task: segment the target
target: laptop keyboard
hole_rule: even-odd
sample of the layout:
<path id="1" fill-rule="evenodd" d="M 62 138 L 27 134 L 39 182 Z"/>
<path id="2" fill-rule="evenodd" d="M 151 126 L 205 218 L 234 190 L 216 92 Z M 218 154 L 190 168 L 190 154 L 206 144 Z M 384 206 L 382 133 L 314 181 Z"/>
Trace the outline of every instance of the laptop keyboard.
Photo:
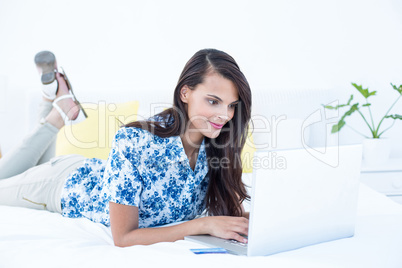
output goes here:
<path id="1" fill-rule="evenodd" d="M 225 243 L 230 243 L 228 244 L 236 245 L 242 247 L 247 247 L 247 244 L 231 239 L 229 240 L 224 240 Z"/>

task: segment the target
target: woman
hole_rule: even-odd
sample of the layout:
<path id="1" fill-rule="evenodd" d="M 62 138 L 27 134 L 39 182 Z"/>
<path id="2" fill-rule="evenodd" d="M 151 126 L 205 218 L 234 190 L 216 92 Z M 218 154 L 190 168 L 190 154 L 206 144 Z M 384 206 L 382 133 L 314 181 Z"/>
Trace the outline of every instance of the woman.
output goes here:
<path id="1" fill-rule="evenodd" d="M 174 92 L 173 107 L 145 121 L 131 122 L 117 131 L 107 162 L 97 159 L 85 159 L 79 155 L 58 156 L 39 166 L 54 140 L 58 130 L 61 126 L 85 119 L 85 114 L 72 93 L 71 86 L 65 76 L 52 70 L 57 69 L 56 61 L 49 52 L 38 53 L 36 62 L 42 74 L 42 83 L 46 85 L 43 90 L 48 114 L 33 133 L 15 150 L 0 160 L 0 200 L 0 204 L 47 209 L 71 218 L 82 217 L 110 226 L 115 244 L 121 247 L 182 239 L 187 235 L 206 234 L 247 243 L 243 236 L 248 234 L 248 216 L 241 203 L 249 197 L 241 180 L 242 170 L 240 155 L 246 139 L 251 112 L 251 92 L 247 81 L 232 57 L 221 51 L 213 49 L 205 49 L 197 52 L 186 64 Z M 205 209 L 209 217 L 198 217 Z M 162 225 L 182 221 L 186 222 L 171 226 Z"/>

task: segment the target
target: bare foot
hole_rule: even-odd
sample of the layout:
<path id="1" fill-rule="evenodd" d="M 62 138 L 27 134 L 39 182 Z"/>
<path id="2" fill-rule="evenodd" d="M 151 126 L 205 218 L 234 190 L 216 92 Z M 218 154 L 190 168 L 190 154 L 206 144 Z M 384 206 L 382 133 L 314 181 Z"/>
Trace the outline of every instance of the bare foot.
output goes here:
<path id="1" fill-rule="evenodd" d="M 74 102 L 72 98 L 68 98 L 60 100 L 57 104 L 63 111 L 67 116 L 70 121 L 76 119 L 80 111 L 79 106 Z M 64 126 L 64 119 L 54 107 L 45 119 L 48 122 L 59 129 Z M 68 87 L 66 82 L 63 77 L 60 73 L 56 73 L 56 78 L 58 81 L 58 91 L 56 95 L 56 99 L 64 95 L 69 94 Z"/>

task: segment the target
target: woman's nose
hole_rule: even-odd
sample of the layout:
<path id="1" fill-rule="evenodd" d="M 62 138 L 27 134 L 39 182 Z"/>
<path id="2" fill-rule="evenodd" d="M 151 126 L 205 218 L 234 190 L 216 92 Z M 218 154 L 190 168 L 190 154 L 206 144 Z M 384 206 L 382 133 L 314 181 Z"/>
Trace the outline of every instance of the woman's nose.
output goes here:
<path id="1" fill-rule="evenodd" d="M 218 114 L 218 118 L 224 121 L 228 121 L 229 117 L 227 113 L 228 112 L 224 113 L 223 113 L 219 115 Z"/>
<path id="2" fill-rule="evenodd" d="M 224 107 L 220 108 L 218 115 L 218 118 L 224 122 L 226 122 L 230 120 L 232 115 L 230 114 L 231 112 L 229 108 L 227 107 Z"/>

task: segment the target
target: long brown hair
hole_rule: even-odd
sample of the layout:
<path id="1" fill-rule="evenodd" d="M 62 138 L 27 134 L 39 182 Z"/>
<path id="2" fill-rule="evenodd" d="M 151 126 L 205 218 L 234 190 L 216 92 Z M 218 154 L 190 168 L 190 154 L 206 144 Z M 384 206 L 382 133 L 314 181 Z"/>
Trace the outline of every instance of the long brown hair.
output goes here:
<path id="1" fill-rule="evenodd" d="M 240 102 L 236 105 L 233 118 L 224 125 L 219 136 L 213 139 L 206 137 L 204 143 L 207 156 L 209 183 L 205 201 L 208 214 L 213 215 L 220 215 L 241 216 L 241 203 L 246 199 L 250 199 L 242 181 L 242 166 L 240 157 L 241 151 L 246 141 L 248 130 L 248 126 L 251 116 L 251 90 L 246 78 L 233 58 L 225 52 L 214 49 L 203 49 L 194 54 L 192 58 L 187 62 L 181 74 L 174 92 L 173 107 L 166 110 L 156 115 L 160 119 L 156 121 L 135 121 L 124 126 L 127 127 L 135 127 L 145 129 L 156 135 L 164 138 L 184 134 L 189 120 L 184 104 L 181 100 L 180 95 L 180 91 L 185 84 L 193 91 L 198 84 L 203 83 L 205 76 L 211 73 L 216 73 L 233 82 L 237 89 Z M 226 159 L 224 166 L 210 163 L 213 159 L 216 160 Z"/>

